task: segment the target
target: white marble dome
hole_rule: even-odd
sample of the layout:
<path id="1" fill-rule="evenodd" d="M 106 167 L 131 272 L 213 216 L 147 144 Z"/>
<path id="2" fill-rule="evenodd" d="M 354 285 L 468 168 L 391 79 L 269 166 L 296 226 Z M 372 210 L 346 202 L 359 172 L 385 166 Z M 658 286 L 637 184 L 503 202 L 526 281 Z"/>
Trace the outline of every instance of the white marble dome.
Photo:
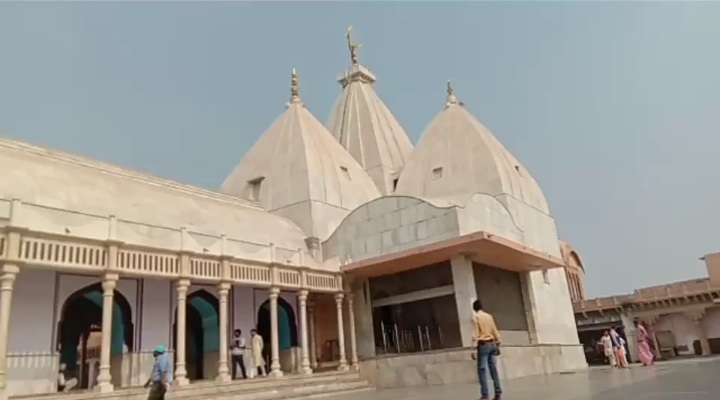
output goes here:
<path id="1" fill-rule="evenodd" d="M 306 108 L 300 99 L 296 73 L 293 71 L 291 98 L 287 108 L 261 137 L 227 178 L 220 189 L 224 193 L 259 203 L 266 210 L 283 216 L 295 222 L 310 237 L 327 238 L 348 213 L 359 206 L 380 196 L 378 189 L 356 160 L 335 140 L 325 127 Z"/>
<path id="2" fill-rule="evenodd" d="M 447 106 L 430 124 L 416 146 L 399 179 L 396 194 L 425 198 L 466 198 L 474 194 L 481 193 L 493 196 L 508 195 L 548 215 L 549 208 L 541 189 L 531 175 L 522 165 L 497 139 L 493 134 L 458 101 L 449 82 Z"/>

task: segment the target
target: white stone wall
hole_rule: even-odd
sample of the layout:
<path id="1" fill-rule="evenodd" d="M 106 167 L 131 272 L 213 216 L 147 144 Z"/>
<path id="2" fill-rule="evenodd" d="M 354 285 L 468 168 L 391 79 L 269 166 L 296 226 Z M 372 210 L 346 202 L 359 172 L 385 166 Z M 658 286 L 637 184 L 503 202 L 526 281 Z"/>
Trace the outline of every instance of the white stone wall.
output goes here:
<path id="1" fill-rule="evenodd" d="M 383 357 L 361 363 L 361 375 L 380 388 L 393 388 L 477 383 L 477 374 L 476 361 L 471 359 L 471 349 L 452 349 L 407 355 Z M 499 373 L 502 380 L 537 375 L 583 370 L 587 367 L 582 345 L 557 345 L 515 346 L 503 345 L 501 356 L 497 357 Z"/>
<path id="2" fill-rule="evenodd" d="M 323 243 L 323 254 L 325 259 L 337 258 L 342 262 L 355 262 L 454 238 L 459 235 L 456 207 L 440 208 L 422 200 L 409 197 L 389 196 L 378 199 L 359 207 L 350 214 L 327 241 Z"/>
<path id="3" fill-rule="evenodd" d="M 508 195 L 502 195 L 497 198 L 476 193 L 460 213 L 459 218 L 462 235 L 480 231 L 492 233 L 546 254 L 559 258 L 561 257 L 556 226 L 552 217 Z M 535 336 L 537 343 L 552 344 L 579 344 L 566 277 L 562 267 L 546 271 L 547 278 L 539 271 L 527 273 L 526 279 L 528 292 L 529 310 L 536 329 Z"/>

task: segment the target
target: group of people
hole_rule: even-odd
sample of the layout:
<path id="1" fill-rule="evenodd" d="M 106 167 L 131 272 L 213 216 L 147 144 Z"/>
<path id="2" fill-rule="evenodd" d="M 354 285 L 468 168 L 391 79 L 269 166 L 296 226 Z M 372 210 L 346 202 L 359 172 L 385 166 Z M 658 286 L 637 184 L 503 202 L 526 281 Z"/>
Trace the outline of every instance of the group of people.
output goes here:
<path id="1" fill-rule="evenodd" d="M 144 387 L 150 388 L 147 400 L 164 400 L 168 389 L 172 381 L 171 365 L 165 346 L 158 346 L 153 350 L 154 362 L 150 376 Z M 240 329 L 234 329 L 232 341 L 230 348 L 232 371 L 232 379 L 238 379 L 238 367 L 244 380 L 248 378 L 247 370 L 245 364 L 244 354 L 246 349 L 246 342 Z M 263 338 L 254 328 L 251 332 L 251 354 L 253 362 L 257 369 L 257 375 L 263 377 L 267 376 L 266 364 L 263 356 L 264 344 Z"/>
<path id="2" fill-rule="evenodd" d="M 476 300 L 473 304 L 473 338 L 476 348 L 473 357 L 477 362 L 477 370 L 481 391 L 481 399 L 490 399 L 487 375 L 489 371 L 494 387 L 494 400 L 500 400 L 502 396 L 502 389 L 497 368 L 496 357 L 500 355 L 501 338 L 493 317 L 483 310 L 482 302 Z M 601 343 L 604 348 L 604 354 L 612 367 L 625 368 L 629 366 L 627 354 L 627 342 L 616 330 L 614 326 L 609 330 L 604 332 Z M 639 361 L 645 366 L 649 366 L 654 363 L 655 357 L 651 347 L 650 336 L 646 327 L 637 319 L 634 323 L 636 329 Z"/>
<path id="3" fill-rule="evenodd" d="M 604 332 L 601 341 L 603 348 L 604 354 L 608 362 L 612 367 L 627 368 L 629 365 L 627 357 L 627 344 L 625 340 L 616 330 L 613 325 L 609 330 Z M 654 363 L 655 357 L 651 349 L 650 340 L 650 336 L 645 326 L 640 321 L 636 320 L 634 324 L 636 328 L 639 361 L 645 366 L 649 366 Z"/>
<path id="4" fill-rule="evenodd" d="M 627 368 L 629 365 L 627 357 L 626 342 L 624 338 L 617 333 L 616 329 L 613 325 L 610 330 L 606 330 L 603 334 L 601 342 L 605 356 L 612 367 Z"/>

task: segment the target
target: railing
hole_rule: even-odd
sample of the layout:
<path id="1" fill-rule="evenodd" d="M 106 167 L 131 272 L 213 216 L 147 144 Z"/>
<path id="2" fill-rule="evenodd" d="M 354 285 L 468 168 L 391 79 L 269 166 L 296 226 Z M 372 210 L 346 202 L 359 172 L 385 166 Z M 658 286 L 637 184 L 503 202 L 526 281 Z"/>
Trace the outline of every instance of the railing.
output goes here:
<path id="1" fill-rule="evenodd" d="M 712 292 L 713 290 L 720 291 L 720 288 L 713 287 L 709 279 L 694 280 L 650 287 L 635 290 L 632 295 L 616 296 L 601 298 L 582 300 L 573 302 L 573 307 L 575 312 L 584 312 L 620 308 L 633 303 L 657 301 L 701 295 Z"/>
<path id="2" fill-rule="evenodd" d="M 676 297 L 690 296 L 705 293 L 714 290 L 709 279 L 699 279 L 688 281 L 639 289 L 635 291 L 635 298 L 638 300 L 648 301 L 649 300 L 658 300 Z"/>
<path id="3" fill-rule="evenodd" d="M 623 305 L 633 301 L 633 296 L 611 296 L 609 297 L 599 298 L 582 300 L 573 302 L 573 307 L 575 312 L 581 312 L 621 308 Z"/>
<path id="4" fill-rule="evenodd" d="M 171 279 L 187 278 L 193 281 L 212 282 L 225 282 L 261 287 L 275 286 L 287 289 L 304 289 L 319 292 L 338 292 L 344 290 L 339 273 L 312 270 L 302 264 L 309 259 L 301 249 L 296 250 L 282 249 L 271 244 L 263 245 L 204 235 L 201 239 L 184 229 L 175 230 L 135 224 L 135 228 L 148 237 L 151 244 L 157 244 L 153 237 L 171 244 L 170 248 L 126 243 L 117 239 L 117 227 L 125 223 L 112 217 L 101 219 L 82 214 L 76 221 L 83 222 L 62 233 L 33 230 L 25 225 L 15 226 L 13 213 L 20 207 L 19 201 L 13 201 L 10 209 L 9 224 L 0 228 L 0 259 L 29 265 L 38 268 L 73 271 L 92 274 L 115 273 L 125 276 L 152 277 Z M 104 238 L 90 233 L 78 236 L 76 227 L 81 226 L 93 228 L 93 232 L 98 233 L 98 226 L 103 226 L 106 233 Z M 237 254 L 248 254 L 248 250 L 257 256 L 250 260 Z M 176 247 L 167 238 L 176 234 L 178 243 Z M 11 231 L 15 234 L 15 242 L 11 243 Z M 207 244 L 200 247 L 199 242 Z"/>
<path id="5" fill-rule="evenodd" d="M 408 329 L 400 327 L 396 324 L 389 326 L 381 322 L 381 338 L 384 354 L 398 353 L 397 354 L 429 351 L 435 349 L 440 349 L 444 348 L 443 336 L 441 327 L 418 326 L 413 329 Z"/>

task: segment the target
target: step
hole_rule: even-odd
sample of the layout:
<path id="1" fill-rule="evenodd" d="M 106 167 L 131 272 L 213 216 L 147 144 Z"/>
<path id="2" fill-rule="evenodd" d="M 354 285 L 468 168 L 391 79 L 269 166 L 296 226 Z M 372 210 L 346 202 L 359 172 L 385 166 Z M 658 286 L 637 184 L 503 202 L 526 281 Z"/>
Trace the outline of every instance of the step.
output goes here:
<path id="1" fill-rule="evenodd" d="M 372 392 L 376 391 L 376 387 L 367 386 L 363 387 L 357 388 L 352 388 L 330 392 L 326 392 L 313 394 L 309 394 L 283 398 L 283 400 L 307 400 L 318 399 L 331 396 L 340 396 Z"/>
<path id="2" fill-rule="evenodd" d="M 366 381 L 361 379 L 358 372 L 339 373 L 335 372 L 305 376 L 293 375 L 280 378 L 261 378 L 228 382 L 205 381 L 178 388 L 171 388 L 168 394 L 169 398 L 190 400 L 195 399 L 256 400 L 293 399 L 299 396 L 316 396 L 323 393 L 342 393 L 348 391 L 355 391 L 373 389 Z M 68 393 L 58 393 L 29 396 L 13 396 L 12 399 L 24 400 L 146 400 L 148 389 L 140 388 L 117 389 L 111 393 L 95 393 L 91 391 Z"/>
<path id="3" fill-rule="evenodd" d="M 209 387 L 191 390 L 183 389 L 169 392 L 173 399 L 192 399 L 200 397 L 207 398 L 211 397 L 220 399 L 229 397 L 235 400 L 244 399 L 246 395 L 248 399 L 262 398 L 266 398 L 265 395 L 269 395 L 268 399 L 273 399 L 282 394 L 281 398 L 286 398 L 293 394 L 304 393 L 314 393 L 318 390 L 323 391 L 339 390 L 347 388 L 356 388 L 367 387 L 368 383 L 358 377 L 348 376 L 336 376 L 332 377 L 323 377 L 322 379 L 285 381 L 281 380 L 265 382 L 263 385 L 255 385 L 251 386 L 246 384 Z"/>
<path id="4" fill-rule="evenodd" d="M 327 396 L 340 394 L 349 392 L 366 391 L 371 388 L 366 381 L 358 380 L 359 381 L 313 385 L 308 385 L 275 389 L 261 389 L 251 392 L 208 394 L 202 396 L 202 399 L 222 400 L 282 400 L 302 398 L 311 398 L 323 395 Z"/>

